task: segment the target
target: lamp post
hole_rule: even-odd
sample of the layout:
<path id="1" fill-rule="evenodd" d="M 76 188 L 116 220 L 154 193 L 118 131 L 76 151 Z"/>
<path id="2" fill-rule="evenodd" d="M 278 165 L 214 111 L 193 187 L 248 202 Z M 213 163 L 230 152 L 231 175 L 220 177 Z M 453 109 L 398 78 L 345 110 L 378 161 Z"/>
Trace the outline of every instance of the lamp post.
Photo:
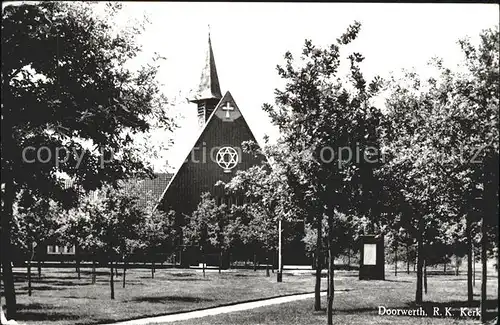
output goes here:
<path id="1" fill-rule="evenodd" d="M 277 282 L 282 282 L 282 272 L 283 268 L 282 259 L 282 222 L 281 218 L 279 218 L 278 223 L 278 267 L 277 278 Z"/>

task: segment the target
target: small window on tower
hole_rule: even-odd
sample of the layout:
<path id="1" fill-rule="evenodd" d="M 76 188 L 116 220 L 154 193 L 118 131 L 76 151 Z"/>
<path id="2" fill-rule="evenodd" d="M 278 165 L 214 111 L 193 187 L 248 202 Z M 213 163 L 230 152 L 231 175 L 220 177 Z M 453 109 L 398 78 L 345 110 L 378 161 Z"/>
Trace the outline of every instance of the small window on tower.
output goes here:
<path id="1" fill-rule="evenodd" d="M 203 126 L 205 123 L 205 117 L 206 119 L 205 110 L 205 106 L 202 104 L 201 103 L 198 107 L 198 122 L 200 127 L 204 127 Z"/>

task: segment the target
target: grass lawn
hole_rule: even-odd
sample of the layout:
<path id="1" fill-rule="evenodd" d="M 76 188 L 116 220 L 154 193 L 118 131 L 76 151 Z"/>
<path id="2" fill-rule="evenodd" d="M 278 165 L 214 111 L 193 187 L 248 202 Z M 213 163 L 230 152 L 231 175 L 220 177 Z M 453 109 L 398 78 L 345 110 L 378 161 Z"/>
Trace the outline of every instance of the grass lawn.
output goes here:
<path id="1" fill-rule="evenodd" d="M 443 307 L 452 307 L 451 312 L 459 314 L 460 307 L 465 307 L 467 299 L 466 288 L 466 276 L 436 275 L 428 277 L 428 294 L 424 296 L 424 307 L 430 317 L 384 316 L 378 316 L 378 306 L 406 309 L 413 308 L 413 303 L 415 292 L 415 276 L 403 274 L 396 276 L 388 275 L 385 281 L 359 281 L 352 272 L 351 276 L 339 275 L 335 281 L 336 291 L 334 306 L 334 324 L 343 325 L 387 324 L 406 325 L 437 324 L 441 325 L 456 324 L 473 324 L 478 323 L 477 318 L 443 317 L 431 317 L 434 307 L 440 307 L 445 315 Z M 311 299 L 264 307 L 246 311 L 224 314 L 185 321 L 170 323 L 174 325 L 220 325 L 239 324 L 244 325 L 255 324 L 278 325 L 306 325 L 326 324 L 326 311 L 313 312 L 313 299 Z M 497 276 L 490 276 L 488 285 L 490 303 L 489 317 L 493 318 L 497 313 L 497 290 L 498 280 Z M 474 299 L 479 299 L 480 282 L 476 280 Z M 322 307 L 326 308 L 326 297 L 322 301 Z M 475 306 L 479 306 L 480 302 L 476 301 Z"/>
<path id="2" fill-rule="evenodd" d="M 156 269 L 155 278 L 151 280 L 151 271 L 147 269 L 135 269 L 127 271 L 126 288 L 122 288 L 121 275 L 115 283 L 115 300 L 110 300 L 109 269 L 98 269 L 97 284 L 91 284 L 90 270 L 82 269 L 82 280 L 78 280 L 74 269 L 43 269 L 41 280 L 37 277 L 36 268 L 32 268 L 33 282 L 33 294 L 29 298 L 27 290 L 26 269 L 15 268 L 18 315 L 16 320 L 24 324 L 70 325 L 83 324 L 96 324 L 190 310 L 221 305 L 241 301 L 298 293 L 312 292 L 314 288 L 314 277 L 310 274 L 286 276 L 286 283 L 277 283 L 275 274 L 271 273 L 271 277 L 266 277 L 264 270 L 238 270 L 238 273 L 229 271 L 220 274 L 216 271 L 209 271 L 204 279 L 200 271 L 175 269 Z"/>
<path id="3" fill-rule="evenodd" d="M 15 269 L 17 297 L 19 312 L 17 320 L 24 324 L 66 325 L 71 324 L 96 324 L 192 310 L 237 302 L 297 293 L 313 292 L 314 286 L 314 273 L 292 274 L 285 271 L 283 283 L 276 283 L 275 273 L 267 278 L 264 271 L 241 270 L 219 274 L 215 271 L 209 271 L 204 279 L 200 270 L 158 269 L 153 280 L 149 269 L 136 269 L 127 271 L 127 288 L 122 288 L 120 275 L 115 284 L 115 300 L 110 300 L 109 275 L 107 269 L 99 269 L 98 284 L 91 284 L 91 274 L 85 268 L 81 280 L 77 279 L 74 269 L 46 269 L 42 270 L 42 277 L 39 281 L 34 269 L 33 296 L 28 297 L 25 269 Z M 356 272 L 336 271 L 336 287 L 334 324 L 474 324 L 476 319 L 388 316 L 378 316 L 378 307 L 412 309 L 415 289 L 415 274 L 401 274 L 396 277 L 392 274 L 387 274 L 386 281 L 359 281 Z M 302 325 L 326 324 L 326 311 L 313 312 L 313 299 L 306 300 L 259 308 L 242 312 L 237 312 L 173 323 L 177 325 L 239 324 Z M 462 274 L 458 276 L 450 275 L 429 275 L 428 283 L 429 291 L 424 297 L 428 313 L 432 315 L 432 307 L 453 307 L 453 312 L 466 305 L 466 276 Z M 488 291 L 492 309 L 497 307 L 497 275 L 489 277 Z M 480 281 L 476 279 L 475 299 L 479 299 Z M 323 279 L 322 289 L 326 289 L 326 279 Z M 327 304 L 323 298 L 323 308 Z"/>

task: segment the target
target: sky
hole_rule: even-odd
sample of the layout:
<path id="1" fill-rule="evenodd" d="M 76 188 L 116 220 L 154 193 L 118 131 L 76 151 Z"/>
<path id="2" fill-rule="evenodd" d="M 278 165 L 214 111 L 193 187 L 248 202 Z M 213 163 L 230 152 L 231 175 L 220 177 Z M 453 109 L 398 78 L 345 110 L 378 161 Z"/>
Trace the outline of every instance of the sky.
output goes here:
<path id="1" fill-rule="evenodd" d="M 305 39 L 310 39 L 316 44 L 325 46 L 333 42 L 356 20 L 363 24 L 359 35 L 348 51 L 358 51 L 366 57 L 361 68 L 368 80 L 377 75 L 388 76 L 390 72 L 398 73 L 404 68 L 413 69 L 424 75 L 432 73 L 425 65 L 434 55 L 443 58 L 445 63 L 453 67 L 463 58 L 456 40 L 467 36 L 476 41 L 481 30 L 499 24 L 499 6 L 492 4 L 407 4 L 357 3 L 220 3 L 131 2 L 126 4 L 124 12 L 136 17 L 145 13 L 151 22 L 140 37 L 146 57 L 155 51 L 166 58 L 160 69 L 159 78 L 168 97 L 181 99 L 174 108 L 179 128 L 171 136 L 174 141 L 173 147 L 155 163 L 156 168 L 164 168 L 166 161 L 174 169 L 182 163 L 198 136 L 196 125 L 196 105 L 187 103 L 184 99 L 192 88 L 197 87 L 207 47 L 208 29 L 210 24 L 211 39 L 222 92 L 230 91 L 259 143 L 266 134 L 275 140 L 279 133 L 261 108 L 264 103 L 274 103 L 274 89 L 281 85 L 275 67 L 283 62 L 285 51 L 290 51 L 298 57 Z M 165 135 L 159 132 L 158 141 L 164 139 Z"/>
<path id="2" fill-rule="evenodd" d="M 298 57 L 305 39 L 311 39 L 314 44 L 325 46 L 333 42 L 357 19 L 362 25 L 358 38 L 349 46 L 348 50 L 361 52 L 366 57 L 361 66 L 363 74 L 369 81 L 374 75 L 387 76 L 390 72 L 399 73 L 403 68 L 415 70 L 424 75 L 433 73 L 425 65 L 434 55 L 443 58 L 446 65 L 454 66 L 463 58 L 456 40 L 468 36 L 475 41 L 482 30 L 499 24 L 499 6 L 494 4 L 483 4 L 339 3 L 298 3 L 164 2 L 142 2 L 123 2 L 123 13 L 117 18 L 116 25 L 127 25 L 146 14 L 150 23 L 138 38 L 144 49 L 137 59 L 137 64 L 147 63 L 155 51 L 166 58 L 160 68 L 158 79 L 163 84 L 162 90 L 175 104 L 171 110 L 179 127 L 172 135 L 159 130 L 153 137 L 158 144 L 169 139 L 174 139 L 174 145 L 155 162 L 155 170 L 164 170 L 167 162 L 170 171 L 178 167 L 186 157 L 198 135 L 196 119 L 196 104 L 187 103 L 185 99 L 190 90 L 197 87 L 207 49 L 208 29 L 210 24 L 211 39 L 222 93 L 230 91 L 242 113 L 260 143 L 266 133 L 273 141 L 278 135 L 276 128 L 271 124 L 267 115 L 261 108 L 264 103 L 274 103 L 274 89 L 281 86 L 275 67 L 284 62 L 283 57 L 287 50 Z"/>

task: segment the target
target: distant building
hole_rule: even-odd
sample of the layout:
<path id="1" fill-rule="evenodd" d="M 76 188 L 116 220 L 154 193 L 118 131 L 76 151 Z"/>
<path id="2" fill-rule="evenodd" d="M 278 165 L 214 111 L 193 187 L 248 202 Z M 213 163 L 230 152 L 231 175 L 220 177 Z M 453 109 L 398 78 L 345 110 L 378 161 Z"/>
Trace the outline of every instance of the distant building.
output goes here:
<path id="1" fill-rule="evenodd" d="M 155 198 L 159 198 L 174 174 L 168 173 L 156 173 L 152 179 L 147 178 L 143 179 L 132 179 L 126 183 L 128 186 L 137 185 L 145 195 L 140 198 L 140 204 L 146 204 L 147 195 L 145 194 L 149 192 L 151 197 Z M 75 256 L 76 247 L 73 245 L 62 245 L 55 243 L 45 245 L 45 249 L 38 251 L 43 255 L 38 258 L 45 260 L 64 260 L 71 259 L 71 256 Z M 64 182 L 64 188 L 67 189 L 77 185 L 70 179 L 66 179 Z M 89 192 L 95 197 L 99 195 L 99 191 L 97 190 Z"/>

